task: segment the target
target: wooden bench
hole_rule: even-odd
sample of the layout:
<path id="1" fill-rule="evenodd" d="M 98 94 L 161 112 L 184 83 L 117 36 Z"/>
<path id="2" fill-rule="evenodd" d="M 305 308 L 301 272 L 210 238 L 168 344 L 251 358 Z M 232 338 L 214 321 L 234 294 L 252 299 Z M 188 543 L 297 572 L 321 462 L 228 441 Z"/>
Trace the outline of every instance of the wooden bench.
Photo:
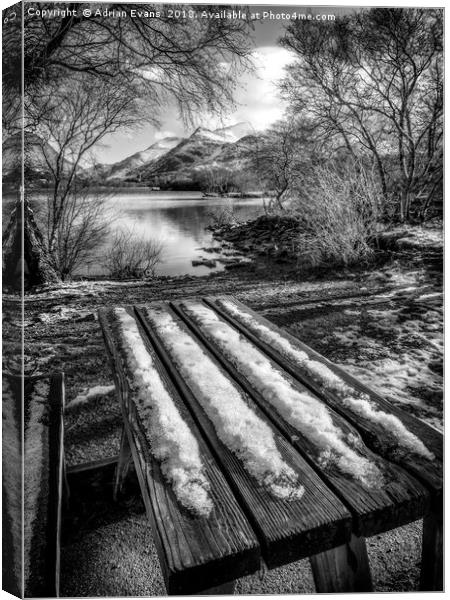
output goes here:
<path id="1" fill-rule="evenodd" d="M 64 474 L 63 420 L 64 402 L 64 375 L 58 374 L 47 377 L 25 377 L 3 375 L 3 507 L 4 512 L 3 575 L 4 588 L 15 595 L 33 597 L 57 597 L 59 593 L 59 577 L 62 498 Z M 22 558 L 22 523 L 23 527 L 23 563 Z M 22 494 L 22 474 L 23 478 L 23 499 Z M 22 579 L 25 585 L 22 591 Z"/>
<path id="2" fill-rule="evenodd" d="M 442 590 L 442 435 L 399 410 L 290 335 L 230 297 L 209 298 L 100 311 L 100 320 L 123 410 L 124 430 L 115 488 L 119 490 L 128 466 L 133 458 L 156 543 L 168 593 L 222 593 L 231 591 L 233 580 L 259 569 L 263 561 L 269 569 L 310 556 L 317 592 L 371 591 L 372 587 L 365 538 L 424 517 L 424 542 L 421 589 Z M 152 437 L 148 432 L 151 409 L 147 414 L 138 408 L 144 394 L 137 375 L 137 360 L 146 360 L 153 365 L 146 394 L 163 387 L 197 441 L 214 509 L 205 517 L 183 507 L 152 453 Z M 242 400 L 256 420 L 255 431 L 267 433 L 268 449 L 275 447 L 283 466 L 304 489 L 303 496 L 292 494 L 287 499 L 277 495 L 264 478 L 259 478 L 257 453 L 253 456 L 251 438 L 240 450 L 232 436 L 224 434 L 224 415 L 231 400 L 240 409 Z M 140 357 L 134 355 L 132 339 Z"/>

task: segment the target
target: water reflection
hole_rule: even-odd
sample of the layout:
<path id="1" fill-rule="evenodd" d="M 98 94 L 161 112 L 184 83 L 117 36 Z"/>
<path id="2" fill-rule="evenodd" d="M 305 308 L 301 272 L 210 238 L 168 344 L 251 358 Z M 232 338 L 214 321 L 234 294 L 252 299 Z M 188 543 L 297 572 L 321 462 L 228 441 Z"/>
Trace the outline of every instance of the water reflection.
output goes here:
<path id="1" fill-rule="evenodd" d="M 225 267 L 219 262 L 214 270 L 204 266 L 192 267 L 192 259 L 216 257 L 217 253 L 206 253 L 200 248 L 216 246 L 210 232 L 205 230 L 206 226 L 211 223 L 211 213 L 230 208 L 239 220 L 244 220 L 262 214 L 262 199 L 203 198 L 200 192 L 121 192 L 112 200 L 117 216 L 113 224 L 113 229 L 124 227 L 132 230 L 137 239 L 151 239 L 161 241 L 163 245 L 163 262 L 156 267 L 157 275 L 179 275 L 186 274 L 203 275 L 215 270 L 221 270 Z M 80 274 L 91 275 L 104 275 L 102 264 L 98 262 L 81 270 Z M 107 246 L 99 250 L 99 257 L 107 250 Z"/>

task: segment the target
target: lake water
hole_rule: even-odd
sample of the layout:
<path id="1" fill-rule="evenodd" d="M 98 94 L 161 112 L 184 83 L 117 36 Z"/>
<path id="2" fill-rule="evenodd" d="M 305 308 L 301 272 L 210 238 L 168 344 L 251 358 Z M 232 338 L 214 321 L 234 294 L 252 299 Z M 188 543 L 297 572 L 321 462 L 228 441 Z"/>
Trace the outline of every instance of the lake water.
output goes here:
<path id="1" fill-rule="evenodd" d="M 205 228 L 213 222 L 212 214 L 218 214 L 225 209 L 232 210 L 236 218 L 241 221 L 253 218 L 263 213 L 263 199 L 258 198 L 242 199 L 218 198 L 204 198 L 200 192 L 155 192 L 139 189 L 116 192 L 108 202 L 114 217 L 109 238 L 104 246 L 99 249 L 93 262 L 78 269 L 76 274 L 82 276 L 100 276 L 107 275 L 103 266 L 104 255 L 113 242 L 115 229 L 125 228 L 132 231 L 134 239 L 153 240 L 161 242 L 163 247 L 162 261 L 156 268 L 156 275 L 202 275 L 225 269 L 224 263 L 216 262 L 216 267 L 193 266 L 191 261 L 203 258 L 216 258 L 221 256 L 218 252 L 205 252 L 202 248 L 218 248 L 218 243 L 213 240 L 212 233 Z M 10 213 L 15 201 L 15 197 L 6 193 L 3 197 L 4 228 L 8 222 Z M 39 214 L 45 205 L 46 194 L 41 193 L 32 200 L 38 221 Z"/>
<path id="2" fill-rule="evenodd" d="M 235 216 L 241 221 L 263 214 L 263 199 L 255 199 L 203 198 L 201 192 L 153 192 L 140 190 L 121 192 L 116 194 L 112 201 L 116 215 L 112 228 L 126 228 L 133 231 L 135 238 L 158 240 L 163 245 L 162 262 L 156 267 L 156 275 L 202 275 L 215 271 L 224 269 L 224 265 L 217 261 L 215 269 L 204 266 L 193 266 L 192 261 L 201 258 L 215 258 L 219 254 L 202 251 L 204 247 L 218 247 L 210 232 L 205 229 L 212 221 L 211 213 L 218 213 L 225 209 L 232 209 Z M 79 270 L 79 274 L 94 276 L 105 274 L 100 260 L 94 264 Z M 99 251 L 100 255 L 106 251 L 106 247 Z M 112 230 L 111 241 L 114 235 Z"/>

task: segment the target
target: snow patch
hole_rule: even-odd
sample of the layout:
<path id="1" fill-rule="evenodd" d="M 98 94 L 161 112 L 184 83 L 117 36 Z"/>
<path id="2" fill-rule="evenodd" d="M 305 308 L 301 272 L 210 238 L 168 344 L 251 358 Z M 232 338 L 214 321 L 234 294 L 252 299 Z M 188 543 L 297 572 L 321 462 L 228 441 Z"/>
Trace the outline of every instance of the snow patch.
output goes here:
<path id="1" fill-rule="evenodd" d="M 235 367 L 264 398 L 268 402 L 272 405 L 283 418 L 314 444 L 317 450 L 319 462 L 323 468 L 336 467 L 347 475 L 357 479 L 366 487 L 377 487 L 383 485 L 383 477 L 377 466 L 360 453 L 360 440 L 354 436 L 346 434 L 334 424 L 331 412 L 325 404 L 306 390 L 302 388 L 234 329 L 218 317 L 216 313 L 199 302 L 184 302 L 183 306 L 188 314 L 192 317 L 202 330 L 220 349 Z"/>
<path id="2" fill-rule="evenodd" d="M 325 389 L 336 393 L 344 405 L 360 416 L 380 425 L 394 435 L 399 445 L 414 454 L 420 455 L 432 461 L 434 456 L 417 436 L 410 432 L 398 417 L 379 409 L 378 405 L 366 394 L 360 392 L 348 384 L 332 370 L 327 366 L 319 361 L 311 359 L 306 352 L 298 348 L 289 340 L 267 326 L 259 322 L 250 314 L 245 312 L 229 301 L 224 300 L 220 303 L 227 311 L 248 327 L 253 333 L 257 333 L 263 341 L 269 344 L 282 355 L 296 363 L 302 368 Z"/>
<path id="3" fill-rule="evenodd" d="M 77 395 L 70 403 L 68 403 L 66 408 L 69 409 L 80 405 L 89 403 L 89 402 L 100 398 L 110 394 L 116 389 L 114 385 L 109 386 L 95 386 L 86 390 L 81 394 Z"/>
<path id="4" fill-rule="evenodd" d="M 289 500 L 297 500 L 304 494 L 304 489 L 298 482 L 298 477 L 292 468 L 284 462 L 276 444 L 272 430 L 248 405 L 242 393 L 223 373 L 199 345 L 175 320 L 170 313 L 161 309 L 146 309 L 146 316 L 157 332 L 179 371 L 212 422 L 219 438 L 243 463 L 246 470 L 261 484 L 268 488 L 273 495 L 279 498 Z"/>
<path id="5" fill-rule="evenodd" d="M 210 515 L 213 505 L 209 492 L 210 486 L 204 474 L 204 468 L 197 440 L 182 417 L 158 372 L 152 357 L 146 349 L 135 320 L 124 308 L 117 308 L 114 312 L 120 326 L 119 330 L 128 364 L 133 374 L 133 380 L 137 386 L 135 401 L 147 433 L 153 455 L 160 462 L 162 473 L 171 482 L 176 497 L 183 506 L 206 518 Z"/>

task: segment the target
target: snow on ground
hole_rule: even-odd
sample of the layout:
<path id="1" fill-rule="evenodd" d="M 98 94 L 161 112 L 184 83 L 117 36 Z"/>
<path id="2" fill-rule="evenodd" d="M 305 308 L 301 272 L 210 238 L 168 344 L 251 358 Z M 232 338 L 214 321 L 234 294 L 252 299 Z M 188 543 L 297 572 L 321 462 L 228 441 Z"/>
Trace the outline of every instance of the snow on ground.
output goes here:
<path id="1" fill-rule="evenodd" d="M 226 311 L 246 326 L 262 340 L 272 347 L 283 356 L 291 361 L 302 369 L 326 390 L 336 394 L 340 399 L 344 406 L 360 417 L 365 418 L 382 427 L 395 436 L 397 443 L 411 453 L 419 454 L 433 461 L 434 456 L 425 446 L 417 436 L 410 432 L 398 417 L 379 409 L 377 403 L 372 400 L 368 394 L 362 393 L 347 383 L 331 369 L 321 362 L 310 357 L 306 351 L 301 349 L 296 344 L 269 326 L 262 323 L 250 313 L 228 300 L 223 300 L 219 303 Z"/>
<path id="2" fill-rule="evenodd" d="M 209 492 L 209 483 L 204 473 L 204 467 L 197 440 L 177 408 L 158 371 L 152 357 L 147 350 L 141 336 L 135 320 L 124 308 L 116 308 L 114 312 L 120 327 L 119 331 L 124 347 L 124 351 L 129 368 L 133 374 L 133 379 L 137 386 L 135 397 L 136 404 L 148 436 L 152 453 L 160 463 L 163 474 L 171 483 L 176 497 L 183 506 L 205 517 L 211 513 L 213 505 Z"/>
<path id="3" fill-rule="evenodd" d="M 37 318 L 43 323 L 54 323 L 59 321 L 90 320 L 95 320 L 94 312 L 86 310 L 71 308 L 64 306 L 56 306 L 49 312 L 40 313 Z"/>
<path id="4" fill-rule="evenodd" d="M 166 309 L 146 309 L 147 318 L 157 332 L 180 373 L 200 403 L 213 424 L 219 438 L 243 463 L 246 470 L 262 485 L 266 486 L 273 495 L 281 499 L 298 500 L 303 495 L 304 489 L 298 481 L 298 477 L 291 467 L 284 462 L 276 444 L 272 429 L 250 408 L 243 394 L 233 382 L 225 375 L 187 331 L 181 327 Z"/>
<path id="5" fill-rule="evenodd" d="M 98 385 L 88 389 L 84 389 L 82 393 L 77 395 L 72 401 L 68 403 L 66 408 L 69 409 L 82 405 L 86 404 L 90 402 L 111 394 L 115 391 L 115 385 L 106 386 L 102 386 Z"/>
<path id="6" fill-rule="evenodd" d="M 352 323 L 334 329 L 329 336 L 328 344 L 349 349 L 351 355 L 336 361 L 350 373 L 394 403 L 410 407 L 419 418 L 425 418 L 427 422 L 437 428 L 442 430 L 442 358 L 443 352 L 442 307 L 438 305 L 427 306 L 431 300 L 440 303 L 441 294 L 421 295 L 417 300 L 402 308 L 381 307 L 376 310 L 359 309 L 352 311 Z"/>
<path id="7" fill-rule="evenodd" d="M 334 423 L 332 413 L 324 403 L 289 376 L 273 363 L 260 351 L 229 325 L 217 316 L 215 312 L 199 302 L 187 301 L 182 305 L 188 315 L 192 317 L 208 338 L 214 342 L 224 355 L 249 382 L 255 390 L 261 394 L 268 403 L 272 405 L 282 417 L 310 441 L 314 444 L 321 467 L 326 468 L 336 466 L 342 471 L 358 480 L 367 487 L 378 487 L 383 485 L 383 478 L 377 466 L 361 452 L 360 440 L 352 434 L 347 434 Z"/>
<path id="8" fill-rule="evenodd" d="M 397 246 L 401 249 L 434 250 L 442 250 L 444 241 L 443 238 L 443 230 L 418 227 L 411 227 L 406 230 L 406 235 L 396 240 Z"/>

